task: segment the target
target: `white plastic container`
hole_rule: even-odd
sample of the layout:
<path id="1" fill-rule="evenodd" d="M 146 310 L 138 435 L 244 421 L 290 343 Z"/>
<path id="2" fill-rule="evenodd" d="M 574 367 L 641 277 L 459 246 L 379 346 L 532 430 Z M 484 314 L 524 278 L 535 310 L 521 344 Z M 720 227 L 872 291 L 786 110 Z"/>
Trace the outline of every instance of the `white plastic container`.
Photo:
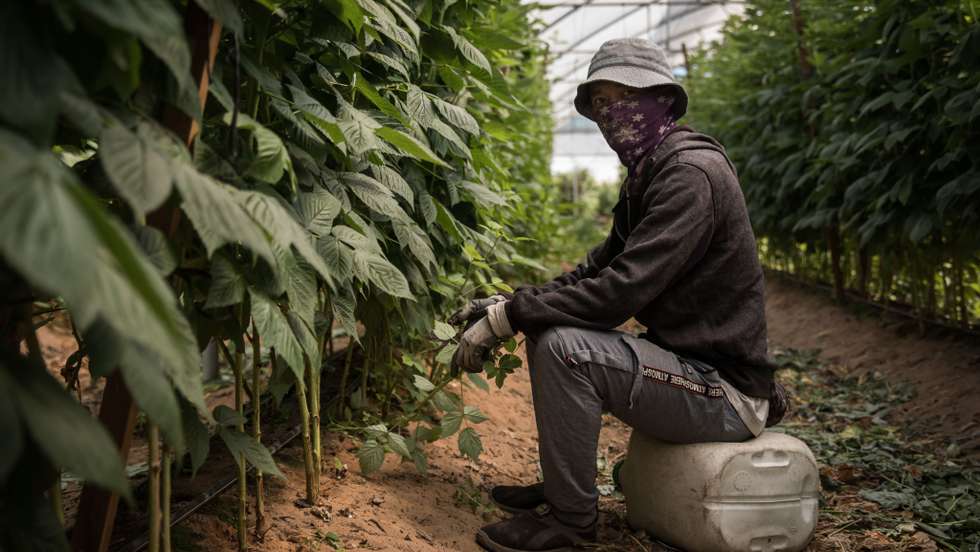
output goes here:
<path id="1" fill-rule="evenodd" d="M 686 445 L 667 444 L 647 438 L 634 431 L 630 440 L 627 456 L 619 472 L 619 481 L 627 502 L 628 520 L 633 529 L 645 529 L 663 542 L 690 552 L 794 552 L 803 550 L 815 531 L 820 488 L 818 469 L 812 453 L 802 441 L 782 433 L 765 432 L 755 439 L 740 443 L 706 443 Z"/>

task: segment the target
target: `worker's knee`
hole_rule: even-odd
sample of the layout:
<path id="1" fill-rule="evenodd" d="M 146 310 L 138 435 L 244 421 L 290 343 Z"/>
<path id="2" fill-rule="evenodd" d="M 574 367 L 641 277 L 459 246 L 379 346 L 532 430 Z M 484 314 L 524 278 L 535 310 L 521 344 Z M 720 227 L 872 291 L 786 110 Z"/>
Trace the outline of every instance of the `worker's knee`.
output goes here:
<path id="1" fill-rule="evenodd" d="M 562 326 L 556 326 L 547 329 L 536 336 L 534 340 L 533 354 L 529 357 L 533 377 L 537 373 L 541 374 L 553 371 L 555 367 L 565 367 L 564 360 L 568 354 L 565 343 L 564 334 L 570 329 Z"/>

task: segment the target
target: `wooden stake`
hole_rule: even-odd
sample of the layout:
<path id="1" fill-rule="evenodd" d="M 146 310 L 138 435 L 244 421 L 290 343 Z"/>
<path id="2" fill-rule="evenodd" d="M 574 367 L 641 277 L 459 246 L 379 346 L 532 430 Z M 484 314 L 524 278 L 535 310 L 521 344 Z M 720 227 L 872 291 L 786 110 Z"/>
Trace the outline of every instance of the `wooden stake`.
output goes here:
<path id="1" fill-rule="evenodd" d="M 149 451 L 148 513 L 149 535 L 148 552 L 160 552 L 160 533 L 161 525 L 160 502 L 160 477 L 161 469 L 159 453 L 159 432 L 156 425 L 151 422 L 148 425 L 149 441 L 148 445 Z"/>
<path id="2" fill-rule="evenodd" d="M 258 443 L 262 443 L 261 418 L 261 378 L 260 362 L 261 352 L 260 337 L 257 331 L 257 327 L 253 318 L 252 327 L 252 351 L 253 355 L 252 374 L 253 436 Z M 255 515 L 256 519 L 254 535 L 257 540 L 261 539 L 265 532 L 266 523 L 264 505 L 264 486 L 263 473 L 256 466 L 255 471 Z"/>
<path id="3" fill-rule="evenodd" d="M 162 527 L 161 538 L 161 548 L 162 552 L 171 552 L 171 518 L 172 470 L 172 452 L 170 447 L 165 442 L 162 448 L 161 506 L 161 523 Z"/>

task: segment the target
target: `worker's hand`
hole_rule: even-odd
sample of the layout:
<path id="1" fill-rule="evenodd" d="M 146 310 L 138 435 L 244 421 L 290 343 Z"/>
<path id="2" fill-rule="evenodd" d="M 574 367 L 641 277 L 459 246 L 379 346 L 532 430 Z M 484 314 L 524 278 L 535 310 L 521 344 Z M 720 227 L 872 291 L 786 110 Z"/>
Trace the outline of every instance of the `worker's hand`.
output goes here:
<path id="1" fill-rule="evenodd" d="M 486 310 L 490 305 L 507 300 L 503 295 L 498 294 L 487 298 L 474 299 L 469 301 L 460 309 L 453 313 L 449 320 L 449 324 L 458 325 L 481 317 L 486 314 Z"/>
<path id="2" fill-rule="evenodd" d="M 454 374 L 460 369 L 473 373 L 481 372 L 485 361 L 489 359 L 489 353 L 503 340 L 511 337 L 514 333 L 510 326 L 504 307 L 507 301 L 495 303 L 486 308 L 486 315 L 479 319 L 464 331 L 452 360 L 452 367 Z"/>

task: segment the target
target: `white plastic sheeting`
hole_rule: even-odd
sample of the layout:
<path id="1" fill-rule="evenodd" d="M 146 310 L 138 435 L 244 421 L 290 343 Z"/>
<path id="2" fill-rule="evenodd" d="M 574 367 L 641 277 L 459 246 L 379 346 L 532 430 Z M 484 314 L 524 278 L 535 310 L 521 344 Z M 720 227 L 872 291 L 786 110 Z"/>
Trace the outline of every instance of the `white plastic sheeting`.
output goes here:
<path id="1" fill-rule="evenodd" d="M 577 114 L 572 103 L 577 85 L 586 78 L 589 62 L 596 49 L 606 40 L 628 37 L 645 37 L 660 44 L 667 51 L 676 76 L 680 79 L 686 74 L 683 49 L 694 50 L 702 43 L 718 38 L 720 28 L 729 15 L 741 13 L 743 6 L 741 1 L 678 0 L 644 1 L 632 0 L 538 0 L 534 13 L 547 27 L 542 37 L 550 46 L 551 61 L 549 71 L 555 128 L 552 168 L 553 172 L 564 172 L 586 167 L 599 181 L 616 181 L 620 163 L 614 152 L 607 145 L 593 122 Z"/>

